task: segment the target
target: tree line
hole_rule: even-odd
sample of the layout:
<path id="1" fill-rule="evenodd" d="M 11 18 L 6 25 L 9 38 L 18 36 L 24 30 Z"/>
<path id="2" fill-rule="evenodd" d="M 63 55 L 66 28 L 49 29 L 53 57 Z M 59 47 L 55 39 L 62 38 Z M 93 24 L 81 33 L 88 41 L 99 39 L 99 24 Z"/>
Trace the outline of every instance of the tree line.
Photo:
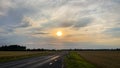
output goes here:
<path id="1" fill-rule="evenodd" d="M 58 50 L 54 49 L 45 49 L 41 48 L 33 49 L 27 49 L 26 46 L 14 45 L 5 45 L 0 47 L 0 51 L 58 51 Z M 117 49 L 63 49 L 59 50 L 59 51 L 120 51 L 120 48 L 115 48 Z"/>
<path id="2" fill-rule="evenodd" d="M 26 46 L 14 45 L 4 45 L 0 47 L 0 51 L 57 51 L 54 49 L 45 49 L 41 48 L 33 49 L 27 49 Z"/>
<path id="3" fill-rule="evenodd" d="M 15 45 L 8 45 L 10 46 L 4 45 L 6 46 L 1 46 L 0 49 L 0 51 L 19 51 L 26 50 L 26 47 L 25 46 Z"/>

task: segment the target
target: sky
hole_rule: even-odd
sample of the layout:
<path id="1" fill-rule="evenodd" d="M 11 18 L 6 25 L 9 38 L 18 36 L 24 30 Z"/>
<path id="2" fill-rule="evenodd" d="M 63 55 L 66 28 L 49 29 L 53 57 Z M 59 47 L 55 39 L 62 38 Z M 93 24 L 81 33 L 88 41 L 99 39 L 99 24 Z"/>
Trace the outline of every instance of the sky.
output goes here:
<path id="1" fill-rule="evenodd" d="M 17 44 L 25 46 L 28 48 L 37 48 L 56 49 L 67 49 L 72 48 L 70 49 L 79 48 L 81 49 L 86 48 L 88 49 L 93 48 L 120 48 L 120 0 L 0 0 L 0 46 L 2 45 L 6 45 Z M 55 33 L 59 31 L 60 31 L 64 34 L 63 35 L 59 37 L 55 35 L 57 34 Z"/>

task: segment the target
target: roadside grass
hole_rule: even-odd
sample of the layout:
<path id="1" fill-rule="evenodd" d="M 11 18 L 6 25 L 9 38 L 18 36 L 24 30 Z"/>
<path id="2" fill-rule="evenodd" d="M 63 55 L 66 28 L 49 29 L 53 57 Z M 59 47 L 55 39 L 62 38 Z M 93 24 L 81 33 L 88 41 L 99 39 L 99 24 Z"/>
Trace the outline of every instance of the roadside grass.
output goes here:
<path id="1" fill-rule="evenodd" d="M 5 62 L 18 60 L 28 58 L 42 56 L 49 55 L 54 53 L 56 52 L 52 52 L 44 51 L 43 52 L 35 51 L 31 52 L 33 51 L 0 51 L 0 63 Z"/>
<path id="2" fill-rule="evenodd" d="M 86 61 L 76 52 L 70 52 L 67 56 L 66 55 L 64 59 L 65 67 L 66 68 L 95 68 L 95 66 L 91 64 Z"/>

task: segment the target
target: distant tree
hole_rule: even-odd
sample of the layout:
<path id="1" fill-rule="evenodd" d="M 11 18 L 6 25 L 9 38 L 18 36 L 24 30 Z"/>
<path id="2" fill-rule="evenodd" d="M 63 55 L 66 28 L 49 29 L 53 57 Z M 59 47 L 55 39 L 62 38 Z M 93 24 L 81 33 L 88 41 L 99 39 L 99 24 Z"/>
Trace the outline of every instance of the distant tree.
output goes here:
<path id="1" fill-rule="evenodd" d="M 0 49 L 0 51 L 19 51 L 26 50 L 26 47 L 25 46 L 15 45 L 8 45 L 10 46 L 4 45 L 6 46 L 1 46 Z"/>

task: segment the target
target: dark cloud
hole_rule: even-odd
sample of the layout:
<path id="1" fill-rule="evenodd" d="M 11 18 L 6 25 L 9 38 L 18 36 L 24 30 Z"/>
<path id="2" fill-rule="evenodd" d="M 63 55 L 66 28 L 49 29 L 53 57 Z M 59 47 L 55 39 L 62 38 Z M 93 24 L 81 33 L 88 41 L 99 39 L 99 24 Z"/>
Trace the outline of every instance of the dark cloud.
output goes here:
<path id="1" fill-rule="evenodd" d="M 85 17 L 86 18 L 82 18 L 80 19 L 75 21 L 71 20 L 58 21 L 54 22 L 55 21 L 51 22 L 50 22 L 42 24 L 43 28 L 67 28 L 72 27 L 74 29 L 78 29 L 82 27 L 84 27 L 93 22 L 94 19 L 93 18 Z"/>
<path id="2" fill-rule="evenodd" d="M 104 32 L 106 34 L 111 36 L 112 37 L 118 37 L 116 38 L 120 37 L 120 27 L 113 27 L 115 28 L 110 28 Z"/>
<path id="3" fill-rule="evenodd" d="M 18 27 L 23 28 L 31 26 L 29 23 L 25 23 L 17 26 L 18 28 L 20 28 Z"/>
<path id="4" fill-rule="evenodd" d="M 2 2 L 5 2 L 3 4 L 7 5 L 5 6 L 0 6 L 0 8 L 5 8 L 7 11 L 4 16 L 1 16 L 0 19 L 0 26 L 4 26 L 2 25 L 6 26 L 10 25 L 14 26 L 19 25 L 19 27 L 26 27 L 28 24 L 27 23 L 23 24 L 21 24 L 25 16 L 29 16 L 29 15 L 37 12 L 37 11 L 32 9 L 35 9 L 27 6 L 29 5 L 25 5 L 25 2 L 23 0 L 21 1 L 20 2 L 23 2 L 21 3 L 20 4 L 19 1 L 17 3 L 17 0 L 11 1 L 9 2 L 11 3 L 7 3 L 10 1 L 6 0 L 2 0 Z M 9 5 L 6 4 L 10 4 L 12 8 L 9 8 Z"/>
<path id="5" fill-rule="evenodd" d="M 8 34 L 14 32 L 14 28 L 9 26 L 2 26 L 0 29 L 3 31 L 0 31 L 0 34 L 3 35 Z"/>
<path id="6" fill-rule="evenodd" d="M 112 2 L 119 3 L 120 5 L 120 0 L 111 0 Z"/>
<path id="7" fill-rule="evenodd" d="M 94 18 L 90 18 L 84 17 L 86 18 L 82 18 L 78 20 L 74 21 L 70 20 L 69 22 L 69 20 L 64 22 L 60 22 L 60 24 L 57 24 L 61 27 L 71 27 L 76 29 L 77 27 L 77 29 L 83 27 L 87 26 L 88 24 L 92 23 L 93 19 Z"/>
<path id="8" fill-rule="evenodd" d="M 20 7 L 16 6 L 16 7 L 9 9 L 8 11 L 5 15 L 0 17 L 0 28 L 1 26 L 4 30 L 4 33 L 14 32 L 15 29 L 19 28 L 23 28 L 31 26 L 29 23 L 29 21 L 23 21 L 24 17 L 24 16 L 28 15 L 28 14 L 33 12 L 32 9 L 24 7 Z M 3 5 L 3 7 L 4 7 L 4 6 Z"/>
<path id="9" fill-rule="evenodd" d="M 15 25 L 11 25 L 1 26 L 1 29 L 4 31 L 0 32 L 0 33 L 4 34 L 13 33 L 16 29 L 20 28 L 24 28 L 32 26 L 28 23 L 20 23 L 22 24 Z"/>
<path id="10" fill-rule="evenodd" d="M 61 27 L 71 27 L 72 26 L 74 22 L 72 21 L 65 21 L 67 22 L 62 22 L 58 25 Z"/>
<path id="11" fill-rule="evenodd" d="M 24 8 L 22 12 L 22 9 L 11 9 L 10 11 L 9 9 L 8 15 L 4 16 L 0 18 L 1 23 L 0 24 L 2 25 L 14 25 L 19 24 L 22 20 L 23 17 L 25 13 Z M 11 24 L 9 24 L 9 23 L 10 23 Z"/>
<path id="12" fill-rule="evenodd" d="M 7 29 L 7 26 L 4 30 L 9 33 L 14 31 L 15 30 L 11 27 L 12 28 L 8 27 Z"/>
<path id="13" fill-rule="evenodd" d="M 39 35 L 37 34 L 43 35 L 50 34 L 46 32 L 35 32 L 31 34 L 35 35 Z"/>
<path id="14" fill-rule="evenodd" d="M 83 27 L 84 27 L 93 22 L 93 18 L 84 18 L 74 24 L 73 27 L 74 28 L 76 29 L 77 27 L 77 29 Z"/>
<path id="15" fill-rule="evenodd" d="M 24 28 L 32 26 L 30 23 L 32 22 L 29 20 L 25 20 L 27 19 L 24 20 L 19 24 L 14 27 L 19 28 Z"/>

